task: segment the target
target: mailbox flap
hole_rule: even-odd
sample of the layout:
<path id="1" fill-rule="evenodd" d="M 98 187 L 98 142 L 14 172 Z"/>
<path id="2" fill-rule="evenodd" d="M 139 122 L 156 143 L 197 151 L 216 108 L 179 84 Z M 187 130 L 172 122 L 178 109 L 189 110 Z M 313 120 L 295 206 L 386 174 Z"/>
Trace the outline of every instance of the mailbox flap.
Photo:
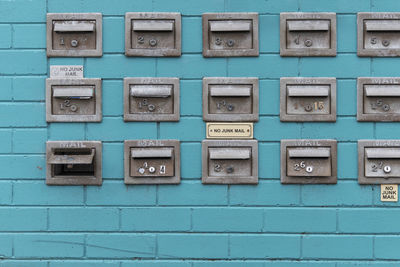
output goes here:
<path id="1" fill-rule="evenodd" d="M 165 147 L 161 147 L 159 148 L 132 148 L 131 151 L 131 157 L 134 158 L 171 158 L 173 154 L 173 148 Z"/>
<path id="2" fill-rule="evenodd" d="M 53 164 L 92 164 L 95 154 L 95 149 L 87 148 L 83 149 L 57 149 L 53 150 L 48 161 L 48 163 Z"/>
<path id="3" fill-rule="evenodd" d="M 54 22 L 54 31 L 57 32 L 93 32 L 95 29 L 95 24 L 91 22 L 87 21 L 62 21 L 58 22 Z"/>
<path id="4" fill-rule="evenodd" d="M 165 98 L 171 96 L 172 92 L 172 86 L 170 85 L 132 85 L 131 84 L 130 89 L 131 96 L 136 97 L 161 97 Z"/>
<path id="5" fill-rule="evenodd" d="M 85 87 L 53 87 L 53 97 L 60 98 L 65 98 L 86 99 L 90 99 L 92 98 L 94 94 L 94 90 L 93 88 Z"/>
<path id="6" fill-rule="evenodd" d="M 400 148 L 365 148 L 365 153 L 367 158 L 400 158 Z"/>
<path id="7" fill-rule="evenodd" d="M 210 31 L 213 32 L 238 32 L 242 31 L 246 32 L 251 30 L 251 22 L 249 21 L 236 21 L 228 20 L 226 21 L 210 21 Z"/>
<path id="8" fill-rule="evenodd" d="M 386 31 L 384 32 L 391 31 L 400 31 L 400 20 L 373 20 L 369 21 L 366 21 L 365 23 L 365 27 L 366 31 Z"/>
<path id="9" fill-rule="evenodd" d="M 290 31 L 327 31 L 329 30 L 330 24 L 328 20 L 295 20 L 293 21 L 288 21 L 287 23 L 289 32 Z"/>
<path id="10" fill-rule="evenodd" d="M 368 96 L 400 96 L 400 85 L 366 85 L 364 86 L 365 90 L 365 95 Z"/>
<path id="11" fill-rule="evenodd" d="M 251 95 L 251 88 L 253 87 L 246 85 L 211 85 L 209 86 L 210 90 L 210 95 L 213 96 L 240 96 L 247 97 Z"/>
<path id="12" fill-rule="evenodd" d="M 294 148 L 288 149 L 288 154 L 290 158 L 326 158 L 330 157 L 330 148 L 326 147 L 319 147 L 317 148 L 299 148 L 301 149 Z"/>
<path id="13" fill-rule="evenodd" d="M 240 148 L 234 148 L 223 147 L 219 148 L 209 148 L 209 158 L 212 159 L 250 159 L 251 155 L 251 148 L 242 147 Z"/>
<path id="14" fill-rule="evenodd" d="M 172 21 L 164 21 L 158 20 L 160 21 L 154 20 L 147 20 L 137 21 L 137 20 L 132 22 L 132 27 L 133 31 L 173 31 L 174 26 Z"/>
<path id="15" fill-rule="evenodd" d="M 297 97 L 301 97 L 318 96 L 325 97 L 329 96 L 329 86 L 319 85 L 299 86 L 294 86 L 289 85 L 287 88 L 288 92 L 288 96 Z"/>

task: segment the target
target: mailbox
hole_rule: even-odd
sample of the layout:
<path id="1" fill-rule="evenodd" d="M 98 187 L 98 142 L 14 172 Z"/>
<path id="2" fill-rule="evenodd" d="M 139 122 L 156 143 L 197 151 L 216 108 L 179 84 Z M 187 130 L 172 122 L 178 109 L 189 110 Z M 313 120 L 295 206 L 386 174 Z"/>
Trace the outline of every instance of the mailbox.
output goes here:
<path id="1" fill-rule="evenodd" d="M 357 14 L 358 41 L 357 54 L 360 56 L 389 57 L 400 56 L 400 13 L 384 12 L 373 13 L 367 12 L 361 12 Z"/>
<path id="2" fill-rule="evenodd" d="M 281 140 L 281 183 L 286 184 L 335 184 L 337 181 L 337 140 L 320 140 L 316 139 L 312 140 L 300 139 L 302 140 Z"/>
<path id="3" fill-rule="evenodd" d="M 180 99 L 179 95 L 180 91 L 179 84 L 179 78 L 124 78 L 124 121 L 179 121 L 180 117 Z"/>
<path id="4" fill-rule="evenodd" d="M 369 77 L 360 77 L 357 81 L 357 121 L 400 121 L 400 78 L 390 77 L 379 77 L 373 78 Z"/>
<path id="5" fill-rule="evenodd" d="M 102 185 L 102 143 L 99 141 L 47 141 L 46 146 L 46 154 L 47 158 L 46 169 L 46 184 L 51 185 Z"/>
<path id="6" fill-rule="evenodd" d="M 91 57 L 102 56 L 102 13 L 47 13 L 47 57 Z"/>
<path id="7" fill-rule="evenodd" d="M 125 184 L 176 184 L 180 183 L 180 144 L 179 140 L 129 140 L 124 142 L 125 160 Z"/>
<path id="8" fill-rule="evenodd" d="M 258 140 L 202 140 L 202 184 L 258 184 Z"/>
<path id="9" fill-rule="evenodd" d="M 396 184 L 400 183 L 400 140 L 358 140 L 358 152 L 359 158 L 358 162 L 359 166 L 359 175 L 358 180 L 360 184 Z"/>
<path id="10" fill-rule="evenodd" d="M 337 45 L 336 42 L 336 13 L 280 13 L 280 56 L 336 56 Z"/>
<path id="11" fill-rule="evenodd" d="M 249 78 L 251 77 L 241 78 L 215 77 L 209 77 L 207 78 L 203 78 L 203 121 L 227 121 L 231 122 L 240 121 L 258 121 L 259 115 L 259 91 L 258 78 Z"/>
<path id="12" fill-rule="evenodd" d="M 315 78 L 295 77 L 291 78 L 285 77 L 280 79 L 280 121 L 336 121 L 336 78 Z"/>
<path id="13" fill-rule="evenodd" d="M 102 103 L 101 105 L 102 94 L 101 79 L 56 79 L 48 78 L 46 81 L 46 118 L 47 122 L 100 122 L 102 119 Z"/>
<path id="14" fill-rule="evenodd" d="M 218 57 L 241 56 L 259 56 L 258 18 L 258 13 L 203 13 L 203 57 Z"/>
<path id="15" fill-rule="evenodd" d="M 167 56 L 181 56 L 181 13 L 162 13 L 140 12 L 128 12 L 125 16 L 125 52 L 126 56 L 154 56 L 158 57 Z"/>

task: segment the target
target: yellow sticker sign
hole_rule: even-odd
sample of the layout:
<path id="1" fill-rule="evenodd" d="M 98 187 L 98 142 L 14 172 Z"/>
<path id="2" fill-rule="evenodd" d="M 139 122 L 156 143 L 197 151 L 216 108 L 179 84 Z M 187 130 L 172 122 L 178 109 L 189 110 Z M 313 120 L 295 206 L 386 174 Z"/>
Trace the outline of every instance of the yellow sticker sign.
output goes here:
<path id="1" fill-rule="evenodd" d="M 216 139 L 220 138 L 223 139 L 231 138 L 238 139 L 252 139 L 253 137 L 253 123 L 207 123 L 206 126 L 206 132 L 207 138 Z"/>
<path id="2" fill-rule="evenodd" d="M 397 202 L 398 200 L 398 186 L 397 184 L 393 185 L 385 184 L 383 185 L 381 185 L 381 201 L 384 202 Z"/>

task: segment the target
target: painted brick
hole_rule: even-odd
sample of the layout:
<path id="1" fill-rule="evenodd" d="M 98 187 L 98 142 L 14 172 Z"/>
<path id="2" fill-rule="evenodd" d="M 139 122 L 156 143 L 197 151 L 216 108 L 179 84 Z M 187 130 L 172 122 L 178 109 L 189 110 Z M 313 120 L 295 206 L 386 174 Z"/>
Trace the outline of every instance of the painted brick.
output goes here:
<path id="1" fill-rule="evenodd" d="M 12 251 L 13 245 L 13 237 L 10 235 L 6 235 L 2 234 L 1 236 L 0 234 L 0 258 L 11 257 L 13 253 Z M 3 261 L 2 259 L 2 263 L 3 265 Z"/>
<path id="2" fill-rule="evenodd" d="M 87 194 L 86 205 L 97 205 L 101 206 L 116 205 L 156 205 L 156 187 L 151 185 L 149 186 L 141 185 L 143 186 L 126 186 L 121 180 L 113 182 L 105 181 L 101 187 L 93 186 L 87 188 Z"/>
<path id="3" fill-rule="evenodd" d="M 252 1 L 243 6 L 243 2 L 239 0 L 227 0 L 227 11 L 242 12 L 248 12 L 255 11 L 272 13 L 289 12 L 293 12 L 298 11 L 298 1 L 294 0 L 271 0 L 267 1 L 259 0 Z"/>
<path id="4" fill-rule="evenodd" d="M 82 65 L 84 64 L 84 60 L 83 58 L 69 57 L 55 57 L 51 58 L 48 58 L 49 63 L 49 67 L 51 65 Z M 86 72 L 84 69 L 84 76 L 86 76 Z"/>
<path id="5" fill-rule="evenodd" d="M 254 124 L 254 135 L 256 140 L 263 141 L 279 141 L 282 139 L 294 139 L 298 138 L 301 134 L 302 128 L 302 123 L 281 123 L 279 117 L 261 117 L 258 123 Z"/>
<path id="6" fill-rule="evenodd" d="M 2 260 L 1 263 L 2 263 L 2 267 L 16 267 L 14 266 L 23 267 L 48 267 L 47 263 L 46 261 L 42 261 L 36 260 L 37 261 L 25 260 Z"/>
<path id="7" fill-rule="evenodd" d="M 3 114 L 0 118 L 0 127 L 37 127 L 46 126 L 45 117 L 45 107 L 44 103 L 0 103 L 0 114 Z M 9 114 L 7 116 L 4 114 Z"/>
<path id="8" fill-rule="evenodd" d="M 375 123 L 376 127 L 376 139 L 399 139 L 399 136 L 395 133 L 400 129 L 398 123 L 392 122 L 388 122 L 384 123 L 380 122 L 377 122 Z"/>
<path id="9" fill-rule="evenodd" d="M 13 26 L 13 48 L 46 48 L 46 24 L 17 24 Z"/>
<path id="10" fill-rule="evenodd" d="M 313 236 L 304 236 L 302 240 L 302 254 L 304 258 L 325 259 L 350 259 L 354 260 L 361 259 L 372 259 L 373 247 L 373 242 L 372 237 L 364 236 L 357 236 L 341 235 L 329 236 L 315 235 Z"/>
<path id="11" fill-rule="evenodd" d="M 278 232 L 301 233 L 321 232 L 327 233 L 336 231 L 336 209 L 304 208 L 273 208 L 265 210 L 264 225 L 264 232 Z"/>
<path id="12" fill-rule="evenodd" d="M 45 153 L 45 145 L 47 137 L 47 129 L 16 129 L 13 134 L 13 153 Z"/>
<path id="13" fill-rule="evenodd" d="M 381 233 L 398 233 L 398 226 L 397 222 L 400 217 L 400 211 L 396 209 L 386 209 L 368 208 L 366 209 L 343 209 L 338 211 L 338 227 L 340 232 L 347 233 L 372 233 L 376 234 Z"/>
<path id="14" fill-rule="evenodd" d="M 10 179 L 14 178 L 23 179 L 28 179 L 45 178 L 45 156 L 39 155 L 0 155 L 0 161 L 3 166 L 7 166 L 7 168 L 2 168 L 2 171 L 0 173 L 0 179 Z"/>
<path id="15" fill-rule="evenodd" d="M 364 11 L 370 11 L 370 0 L 356 0 L 349 2 L 345 0 L 338 0 L 334 2 L 327 0 L 303 0 L 299 2 L 300 6 L 300 11 L 305 12 L 318 12 L 325 11 L 341 13 L 354 13 Z"/>
<path id="16" fill-rule="evenodd" d="M 68 234 L 58 234 L 54 233 L 52 234 L 19 234 L 14 236 L 14 255 L 19 258 L 35 258 L 43 260 L 49 258 L 64 258 L 62 259 L 71 258 L 82 257 L 84 253 L 84 235 Z"/>
<path id="17" fill-rule="evenodd" d="M 80 231 L 113 231 L 118 230 L 119 226 L 119 213 L 118 209 L 114 208 L 49 208 L 49 230 L 54 231 L 71 231 L 75 232 Z"/>
<path id="18" fill-rule="evenodd" d="M 264 267 L 264 263 L 262 262 L 242 261 L 223 261 L 217 260 L 219 261 L 205 261 L 195 262 L 193 263 L 193 267 L 228 267 L 226 266 L 233 267 L 238 267 L 242 266 L 253 267 Z"/>
<path id="19" fill-rule="evenodd" d="M 179 123 L 175 122 L 160 122 L 160 139 L 178 139 L 181 141 L 200 141 L 205 139 L 205 124 L 201 118 L 189 117 L 191 118 L 181 118 Z"/>
<path id="20" fill-rule="evenodd" d="M 0 77 L 0 87 L 1 89 L 0 100 L 11 100 L 12 98 L 12 78 L 8 77 Z"/>
<path id="21" fill-rule="evenodd" d="M 2 38 L 0 40 L 0 48 L 10 48 L 11 46 L 12 35 L 11 32 L 11 25 L 3 24 L 4 25 L 0 25 L 0 36 L 2 36 Z"/>
<path id="22" fill-rule="evenodd" d="M 260 81 L 259 82 L 259 96 L 260 100 L 259 101 L 260 105 L 259 107 L 260 111 L 260 115 L 279 115 L 280 111 L 280 92 L 279 88 L 280 88 L 279 80 L 262 80 Z"/>
<path id="23" fill-rule="evenodd" d="M 395 0 L 371 0 L 371 11 L 376 12 L 389 12 L 387 11 L 397 12 L 398 10 L 398 2 Z"/>
<path id="24" fill-rule="evenodd" d="M 326 186 L 322 185 L 308 185 L 307 187 L 303 187 L 301 193 L 302 203 L 307 206 L 367 206 L 372 204 L 372 186 L 361 186 L 355 181 L 348 182 L 340 181 L 338 184 Z"/>
<path id="25" fill-rule="evenodd" d="M 398 248 L 400 244 L 400 240 L 398 236 L 398 235 L 394 236 L 376 236 L 375 239 L 374 254 L 377 259 L 394 259 L 399 260 L 400 256 L 398 252 Z M 391 220 L 391 216 L 386 219 Z"/>
<path id="26" fill-rule="evenodd" d="M 259 163 L 259 178 L 280 178 L 280 157 L 276 155 L 280 155 L 280 144 L 278 143 L 259 143 L 258 147 L 259 149 L 259 159 L 263 161 Z"/>
<path id="27" fill-rule="evenodd" d="M 102 89 L 103 99 L 103 116 L 122 116 L 123 114 L 123 85 L 122 81 L 103 81 Z"/>
<path id="28" fill-rule="evenodd" d="M 263 225 L 263 210 L 258 208 L 252 208 L 254 209 L 246 208 L 194 208 L 192 213 L 193 227 L 193 231 L 200 232 L 261 232 Z M 240 217 L 242 218 L 240 220 L 236 219 Z"/>
<path id="29" fill-rule="evenodd" d="M 155 235 L 150 234 L 144 235 L 146 234 L 90 234 L 87 238 L 86 251 L 87 257 L 92 258 L 138 258 L 136 257 L 145 258 L 150 258 L 154 257 L 156 252 L 155 248 Z"/>
<path id="30" fill-rule="evenodd" d="M 246 266 L 251 267 L 296 267 L 300 266 L 309 267 L 336 267 L 335 263 L 329 262 L 304 261 L 295 260 L 293 261 L 274 260 L 266 261 L 262 261 L 256 260 L 258 261 L 240 260 L 228 260 L 230 261 L 225 261 L 203 262 L 194 262 L 193 267 L 212 267 L 216 266 L 225 267 L 229 266 L 232 267 Z"/>
<path id="31" fill-rule="evenodd" d="M 190 230 L 191 226 L 191 210 L 188 208 L 132 208 L 122 209 L 121 214 L 121 231 L 133 231 L 137 232 L 144 231 L 186 231 Z"/>
<path id="32" fill-rule="evenodd" d="M 37 206 L 44 205 L 48 206 L 57 205 L 82 205 L 84 200 L 84 193 L 83 187 L 73 186 L 48 186 L 42 181 L 23 181 L 19 182 L 15 182 L 13 186 L 13 205 L 22 205 Z"/>
<path id="33" fill-rule="evenodd" d="M 121 267 L 156 267 L 160 266 L 167 267 L 192 267 L 192 265 L 190 262 L 178 261 L 166 261 L 162 260 L 152 261 L 142 261 L 138 260 L 140 261 L 122 262 Z"/>
<path id="34" fill-rule="evenodd" d="M 115 141 L 119 141 L 135 139 L 153 139 L 157 138 L 157 130 L 155 122 L 135 122 L 125 123 L 121 117 L 116 118 L 112 117 L 104 117 L 102 123 L 93 123 L 87 125 L 87 133 L 86 137 L 90 140 Z"/>
<path id="35" fill-rule="evenodd" d="M 191 115 L 202 116 L 202 101 L 200 101 L 202 98 L 202 80 L 180 80 L 180 97 L 181 111 L 181 115 Z"/>
<path id="36" fill-rule="evenodd" d="M 17 1 L 4 1 L 0 2 L 0 22 L 45 22 L 46 18 L 45 16 L 46 12 L 46 0 L 19 0 Z"/>
<path id="37" fill-rule="evenodd" d="M 393 69 L 396 65 L 396 61 L 394 59 L 396 58 L 371 58 L 371 75 L 365 75 L 367 76 L 380 77 L 378 76 L 387 77 L 397 77 L 398 73 Z"/>
<path id="38" fill-rule="evenodd" d="M 204 258 L 211 259 L 224 258 L 228 257 L 228 235 L 204 234 L 192 234 L 188 235 L 180 234 L 159 234 L 157 238 L 158 242 L 158 252 L 157 256 L 160 258 Z"/>
<path id="39" fill-rule="evenodd" d="M 123 155 L 123 143 L 103 143 L 103 178 L 123 178 L 124 176 L 123 170 L 124 166 Z"/>
<path id="40" fill-rule="evenodd" d="M 354 103 L 357 103 L 357 94 L 356 87 L 357 89 L 356 80 L 337 80 L 337 115 L 351 115 L 356 116 L 357 112 L 357 105 Z"/>
<path id="41" fill-rule="evenodd" d="M 358 154 L 357 143 L 338 143 L 337 169 L 338 177 L 341 179 L 357 179 L 358 177 Z"/>
<path id="42" fill-rule="evenodd" d="M 83 123 L 51 123 L 48 127 L 48 132 L 49 140 L 84 140 L 85 138 L 85 124 Z"/>
<path id="43" fill-rule="evenodd" d="M 0 219 L 1 217 L 0 231 L 38 231 L 45 230 L 47 226 L 46 225 L 47 211 L 43 208 L 0 208 Z M 27 218 L 29 218 L 29 224 L 27 224 Z"/>
<path id="44" fill-rule="evenodd" d="M 348 267 L 357 266 L 362 267 L 360 266 L 377 267 L 394 267 L 398 266 L 400 262 L 396 261 L 397 262 L 379 262 L 375 260 L 376 261 L 372 261 L 352 262 L 338 262 L 336 266 L 339 267 Z"/>
<path id="45" fill-rule="evenodd" d="M 0 130 L 0 153 L 11 153 L 12 149 L 12 131 L 8 129 L 2 130 L 4 129 Z"/>
<path id="46" fill-rule="evenodd" d="M 75 260 L 73 260 L 68 261 L 52 261 L 49 263 L 49 267 L 72 267 L 76 266 L 95 267 L 119 267 L 119 262 L 115 261 L 109 261 L 89 260 L 79 261 Z"/>
<path id="47" fill-rule="evenodd" d="M 251 185 L 240 186 L 234 187 L 230 187 L 229 191 L 229 195 L 230 205 L 241 206 L 288 206 L 299 205 L 300 199 L 300 185 L 283 185 L 278 181 L 260 181 L 257 186 Z"/>
<path id="48" fill-rule="evenodd" d="M 230 258 L 262 259 L 269 258 L 300 258 L 300 236 L 294 235 L 269 235 L 261 234 L 255 235 L 230 235 Z"/>
<path id="49" fill-rule="evenodd" d="M 45 77 L 16 77 L 13 81 L 13 99 L 17 101 L 45 101 Z"/>
<path id="50" fill-rule="evenodd" d="M 180 12 L 185 15 L 200 15 L 206 12 L 224 12 L 224 0 L 205 0 L 200 2 L 196 0 L 174 0 L 171 2 L 167 2 L 163 0 L 153 0 L 153 11 L 159 12 Z"/>
<path id="51" fill-rule="evenodd" d="M 124 18 L 116 17 L 109 18 L 109 17 L 103 18 L 103 53 L 113 52 L 117 52 L 124 53 L 125 51 L 125 33 L 124 28 L 125 30 Z M 133 12 L 130 9 L 129 12 Z"/>
<path id="52" fill-rule="evenodd" d="M 12 192 L 12 184 L 8 182 L 0 182 L 0 205 L 7 205 L 11 203 L 13 195 Z"/>
<path id="53" fill-rule="evenodd" d="M 261 54 L 262 52 L 275 53 L 279 53 L 280 49 L 280 15 L 259 15 L 259 29 L 263 29 L 259 31 L 259 47 Z M 265 0 L 264 3 L 268 3 Z"/>
<path id="54" fill-rule="evenodd" d="M 7 62 L 7 64 L 0 64 L 0 74 L 10 75 L 17 74 L 46 74 L 46 55 L 44 51 L 34 50 L 0 50 L 0 62 Z M 34 62 L 34 64 L 25 64 L 28 62 Z M 2 4 L 0 1 L 0 5 Z"/>
<path id="55" fill-rule="evenodd" d="M 204 185 L 199 182 L 185 181 L 178 185 L 170 185 L 160 186 L 158 189 L 158 204 L 163 206 L 172 205 L 184 206 L 195 205 L 209 206 L 212 205 L 227 205 L 227 186 L 221 185 Z"/>
<path id="56" fill-rule="evenodd" d="M 182 178 L 200 178 L 201 176 L 201 144 L 197 143 L 181 143 L 181 174 Z"/>
<path id="57" fill-rule="evenodd" d="M 337 48 L 338 52 L 350 52 L 357 53 L 357 19 L 355 14 L 353 15 L 337 15 Z M 358 1 L 354 1 L 355 4 Z"/>
<path id="58" fill-rule="evenodd" d="M 182 53 L 201 53 L 202 51 L 202 19 L 199 17 L 183 17 L 182 20 Z"/>

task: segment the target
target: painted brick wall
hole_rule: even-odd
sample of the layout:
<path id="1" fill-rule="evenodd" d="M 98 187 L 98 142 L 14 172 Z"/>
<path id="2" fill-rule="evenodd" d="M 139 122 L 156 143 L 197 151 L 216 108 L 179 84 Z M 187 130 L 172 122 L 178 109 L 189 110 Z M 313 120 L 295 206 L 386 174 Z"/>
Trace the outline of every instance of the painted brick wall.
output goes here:
<path id="1" fill-rule="evenodd" d="M 357 182 L 357 139 L 399 138 L 400 123 L 357 123 L 356 118 L 356 78 L 360 76 L 399 76 L 399 58 L 359 58 L 356 54 L 356 11 L 400 11 L 399 0 L 123 0 L 0 0 L 0 267 L 60 267 L 79 266 L 114 267 L 149 266 L 182 267 L 222 267 L 226 266 L 275 267 L 305 266 L 310 267 L 339 267 L 362 266 L 391 267 L 400 266 L 399 205 L 380 203 L 379 186 L 360 186 Z M 201 116 L 201 79 L 205 76 L 258 76 L 260 80 L 260 120 L 255 127 L 255 138 L 259 140 L 260 181 L 257 186 L 201 185 L 201 142 L 205 137 L 205 126 Z M 45 123 L 45 79 L 51 64 L 84 64 L 86 77 L 103 78 L 103 123 Z M 182 183 L 178 185 L 156 186 L 124 186 L 123 181 L 123 139 L 174 138 L 182 140 Z M 283 76 L 325 76 L 338 78 L 338 118 L 336 123 L 280 123 L 279 118 L 279 78 Z M 280 185 L 279 140 L 287 138 L 334 138 L 338 139 L 338 185 Z M 324 11 L 337 12 L 338 28 L 338 55 L 333 58 L 281 58 L 279 54 L 279 13 L 287 11 Z M 201 52 L 201 13 L 206 12 L 225 12 L 255 11 L 260 13 L 260 56 L 253 58 L 203 58 Z M 182 56 L 178 58 L 141 58 L 124 56 L 124 14 L 129 11 L 175 11 L 183 14 Z M 123 122 L 122 78 L 138 76 L 181 77 L 181 118 L 179 123 Z M 103 186 L 45 186 L 45 140 L 103 140 Z M 45 12 L 102 12 L 104 55 L 100 58 L 45 58 Z"/>

